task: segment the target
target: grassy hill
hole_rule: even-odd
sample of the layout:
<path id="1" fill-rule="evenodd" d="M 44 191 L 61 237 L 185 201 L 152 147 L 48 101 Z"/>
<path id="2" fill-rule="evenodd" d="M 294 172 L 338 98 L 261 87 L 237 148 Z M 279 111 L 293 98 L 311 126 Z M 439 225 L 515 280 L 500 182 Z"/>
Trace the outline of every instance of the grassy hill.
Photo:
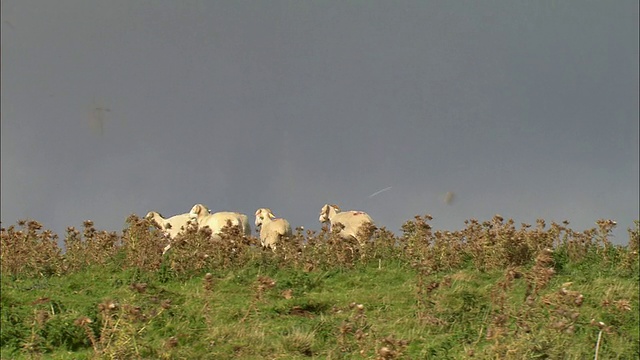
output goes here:
<path id="1" fill-rule="evenodd" d="M 629 230 L 629 245 L 616 247 L 607 240 L 615 223 L 601 219 L 597 228 L 576 232 L 564 224 L 522 224 L 519 228 L 497 216 L 485 223 L 470 219 L 462 231 L 433 231 L 429 225 L 430 216 L 419 216 L 403 225 L 399 238 L 384 229 L 372 230 L 372 242 L 361 247 L 357 242 L 342 241 L 325 229 L 319 233 L 300 231 L 275 253 L 260 249 L 255 238 L 242 237 L 236 229 L 228 229 L 222 241 L 208 241 L 206 230 L 191 231 L 175 240 L 169 253 L 161 255 L 166 242 L 154 224 L 132 215 L 122 233 L 97 231 L 89 220 L 82 231 L 70 228 L 65 237 L 66 253 L 57 247 L 57 237 L 34 221 L 24 221 L 1 231 L 1 244 L 0 349 L 2 358 L 103 359 L 191 359 L 262 358 L 281 359 L 325 358 L 417 359 L 506 358 L 585 359 L 636 359 L 640 357 L 638 227 Z"/>

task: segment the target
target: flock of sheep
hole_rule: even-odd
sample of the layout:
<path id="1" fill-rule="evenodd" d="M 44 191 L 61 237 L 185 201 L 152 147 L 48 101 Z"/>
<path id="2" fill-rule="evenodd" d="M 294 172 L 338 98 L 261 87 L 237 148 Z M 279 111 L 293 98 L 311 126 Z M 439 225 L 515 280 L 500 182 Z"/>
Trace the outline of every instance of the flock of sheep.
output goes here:
<path id="1" fill-rule="evenodd" d="M 242 233 L 247 236 L 251 236 L 251 229 L 247 215 L 236 212 L 218 212 L 212 213 L 204 204 L 196 204 L 191 209 L 189 213 L 181 214 L 166 218 L 153 210 L 146 215 L 147 219 L 155 221 L 169 238 L 173 239 L 190 226 L 198 228 L 210 227 L 211 237 L 219 239 L 223 228 L 229 224 L 239 227 Z M 327 204 L 321 208 L 319 220 L 322 224 L 329 221 L 331 230 L 337 229 L 340 236 L 345 239 L 353 238 L 362 243 L 369 239 L 363 239 L 359 231 L 363 225 L 369 224 L 374 227 L 374 222 L 367 213 L 360 211 L 347 211 L 341 212 L 337 205 Z M 285 219 L 276 217 L 269 208 L 260 208 L 255 213 L 255 228 L 260 228 L 259 235 L 262 247 L 275 251 L 277 244 L 287 238 L 292 236 L 292 229 L 290 223 Z M 164 248 L 164 252 L 169 251 L 171 244 Z"/>

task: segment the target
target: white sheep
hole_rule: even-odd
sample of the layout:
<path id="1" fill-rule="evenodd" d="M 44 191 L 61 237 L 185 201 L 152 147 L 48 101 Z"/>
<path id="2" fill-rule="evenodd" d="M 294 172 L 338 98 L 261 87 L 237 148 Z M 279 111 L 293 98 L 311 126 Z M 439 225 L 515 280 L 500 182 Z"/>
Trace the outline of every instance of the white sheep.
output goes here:
<path id="1" fill-rule="evenodd" d="M 212 237 L 218 238 L 222 230 L 227 224 L 229 220 L 232 226 L 238 226 L 243 234 L 247 236 L 251 236 L 251 229 L 247 215 L 235 212 L 222 212 L 210 213 L 209 209 L 204 205 L 200 204 L 196 204 L 192 208 L 190 212 L 191 219 L 195 220 L 199 228 L 207 226 L 212 230 Z"/>
<path id="2" fill-rule="evenodd" d="M 158 224 L 165 234 L 169 236 L 170 239 L 174 239 L 178 234 L 187 229 L 187 225 L 192 221 L 190 214 L 188 213 L 176 215 L 169 218 L 165 218 L 159 213 L 155 211 L 150 211 L 145 217 L 146 219 L 153 220 Z"/>
<path id="3" fill-rule="evenodd" d="M 272 211 L 267 208 L 259 208 L 255 214 L 255 224 L 256 228 L 260 227 L 260 238 L 263 248 L 269 248 L 275 251 L 277 245 L 283 238 L 292 236 L 292 230 L 288 220 L 281 218 L 276 218 Z"/>
<path id="4" fill-rule="evenodd" d="M 332 229 L 339 224 L 343 227 L 338 234 L 344 239 L 355 238 L 361 245 L 370 239 L 360 238 L 359 230 L 361 230 L 362 226 L 368 223 L 374 227 L 374 223 L 372 219 L 367 213 L 360 211 L 350 211 L 340 212 L 340 208 L 336 205 L 330 204 L 325 204 L 322 208 L 319 219 L 320 223 L 330 222 L 330 229 Z"/>
<path id="5" fill-rule="evenodd" d="M 179 234 L 187 229 L 189 225 L 195 225 L 195 220 L 192 219 L 191 214 L 188 213 L 176 215 L 166 219 L 159 213 L 155 211 L 150 211 L 144 218 L 155 221 L 163 231 L 163 234 L 167 235 L 171 241 Z M 170 243 L 163 248 L 163 255 L 171 248 L 171 243 Z"/>

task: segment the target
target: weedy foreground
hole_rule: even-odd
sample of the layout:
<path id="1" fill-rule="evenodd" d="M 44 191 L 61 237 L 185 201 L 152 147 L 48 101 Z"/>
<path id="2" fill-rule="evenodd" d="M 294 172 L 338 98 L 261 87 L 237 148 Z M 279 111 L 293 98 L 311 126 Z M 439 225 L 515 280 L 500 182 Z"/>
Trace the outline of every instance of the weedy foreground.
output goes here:
<path id="1" fill-rule="evenodd" d="M 299 229 L 274 252 L 262 249 L 256 238 L 242 234 L 238 228 L 228 227 L 220 240 L 210 240 L 206 229 L 192 229 L 174 239 L 170 251 L 163 255 L 166 240 L 155 224 L 131 214 L 122 233 L 95 230 L 93 222 L 85 221 L 82 231 L 69 227 L 64 239 L 65 253 L 57 245 L 57 236 L 32 219 L 1 230 L 0 357 L 23 359 L 144 359 L 307 358 L 430 359 L 617 358 L 640 358 L 638 221 L 630 232 L 627 246 L 614 246 L 609 240 L 615 221 L 599 220 L 596 228 L 578 232 L 570 229 L 567 223 L 546 225 L 545 221 L 517 226 L 499 216 L 487 221 L 468 220 L 459 231 L 433 231 L 429 215 L 415 217 L 403 225 L 399 237 L 384 229 L 361 229 L 373 238 L 366 243 L 345 240 L 325 229 L 317 233 Z"/>

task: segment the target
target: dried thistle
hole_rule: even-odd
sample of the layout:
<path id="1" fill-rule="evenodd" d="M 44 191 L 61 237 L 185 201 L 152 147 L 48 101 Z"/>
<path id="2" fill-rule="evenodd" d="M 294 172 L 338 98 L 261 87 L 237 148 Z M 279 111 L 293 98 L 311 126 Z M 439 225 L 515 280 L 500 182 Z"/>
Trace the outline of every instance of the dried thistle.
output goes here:
<path id="1" fill-rule="evenodd" d="M 178 338 L 174 336 L 172 336 L 165 340 L 165 345 L 164 343 L 165 348 L 170 349 L 172 349 L 178 346 Z"/>

